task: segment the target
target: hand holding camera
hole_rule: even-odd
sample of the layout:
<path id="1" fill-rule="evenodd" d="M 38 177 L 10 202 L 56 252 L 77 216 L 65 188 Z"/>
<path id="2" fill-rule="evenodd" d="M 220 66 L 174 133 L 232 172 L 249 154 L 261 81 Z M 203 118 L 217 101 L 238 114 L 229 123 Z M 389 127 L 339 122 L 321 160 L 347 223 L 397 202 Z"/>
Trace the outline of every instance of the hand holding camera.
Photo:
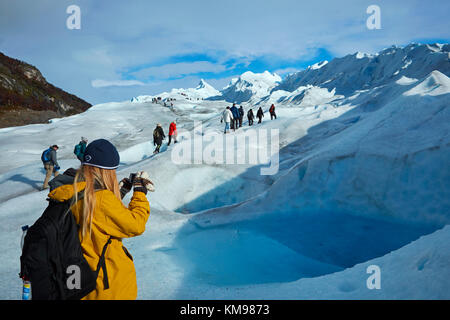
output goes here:
<path id="1" fill-rule="evenodd" d="M 154 192 L 155 190 L 153 182 L 149 178 L 148 172 L 142 171 L 135 173 L 131 173 L 129 177 L 121 180 L 119 184 L 122 199 L 133 187 L 135 191 L 139 191 L 147 194 L 147 191 Z"/>
<path id="2" fill-rule="evenodd" d="M 144 171 L 140 171 L 135 174 L 132 178 L 132 183 L 134 191 L 139 191 L 143 192 L 147 195 L 147 191 L 154 192 L 155 190 L 153 182 L 150 179 L 148 173 Z M 131 179 L 131 174 L 130 177 Z"/>

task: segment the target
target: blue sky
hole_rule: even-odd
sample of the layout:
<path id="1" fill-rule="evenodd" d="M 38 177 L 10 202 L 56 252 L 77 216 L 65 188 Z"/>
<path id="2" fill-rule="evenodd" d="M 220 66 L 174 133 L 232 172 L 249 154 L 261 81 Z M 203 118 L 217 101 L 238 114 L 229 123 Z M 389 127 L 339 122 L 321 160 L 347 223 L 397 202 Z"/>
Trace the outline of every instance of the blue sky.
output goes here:
<path id="1" fill-rule="evenodd" d="M 267 70 L 282 75 L 303 69 L 312 64 L 359 51 L 373 53 L 393 45 L 405 45 L 411 42 L 447 42 L 450 37 L 450 2 L 441 0 L 419 1 L 411 0 L 381 1 L 349 0 L 338 1 L 260 0 L 235 0 L 221 1 L 209 0 L 173 1 L 132 0 L 128 1 L 50 0 L 31 1 L 21 0 L 0 2 L 0 51 L 15 58 L 23 60 L 39 68 L 49 82 L 94 104 L 111 101 L 122 101 L 141 94 L 155 94 L 175 88 L 195 87 L 202 77 L 219 90 L 233 78 L 247 71 L 260 72 Z M 381 30 L 370 30 L 366 27 L 367 7 L 373 4 L 379 5 L 381 12 Z M 81 30 L 70 30 L 66 27 L 67 7 L 74 4 L 81 8 Z"/>

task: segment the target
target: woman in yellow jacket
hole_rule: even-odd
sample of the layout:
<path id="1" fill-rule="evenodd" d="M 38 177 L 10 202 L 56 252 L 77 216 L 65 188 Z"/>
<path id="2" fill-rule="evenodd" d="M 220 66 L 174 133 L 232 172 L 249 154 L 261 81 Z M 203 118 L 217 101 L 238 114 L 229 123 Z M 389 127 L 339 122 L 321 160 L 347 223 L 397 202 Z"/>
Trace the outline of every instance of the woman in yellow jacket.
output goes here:
<path id="1" fill-rule="evenodd" d="M 147 190 L 153 191 L 153 186 L 146 172 L 138 172 L 134 180 L 130 181 L 126 178 L 121 181 L 120 187 L 115 173 L 120 161 L 119 155 L 115 147 L 108 140 L 100 139 L 91 142 L 87 147 L 81 167 L 77 172 L 73 185 L 63 185 L 50 192 L 49 197 L 59 201 L 74 199 L 71 209 L 77 222 L 80 226 L 79 233 L 83 254 L 93 271 L 97 269 L 102 252 L 106 250 L 104 254 L 105 262 L 99 270 L 96 288 L 83 298 L 84 300 L 137 299 L 137 287 L 136 274 L 132 257 L 122 243 L 122 239 L 137 236 L 143 233 L 148 219 L 150 210 L 149 203 L 146 197 Z M 135 189 L 128 208 L 123 205 L 121 199 L 131 188 Z M 83 190 L 83 198 L 79 195 Z"/>

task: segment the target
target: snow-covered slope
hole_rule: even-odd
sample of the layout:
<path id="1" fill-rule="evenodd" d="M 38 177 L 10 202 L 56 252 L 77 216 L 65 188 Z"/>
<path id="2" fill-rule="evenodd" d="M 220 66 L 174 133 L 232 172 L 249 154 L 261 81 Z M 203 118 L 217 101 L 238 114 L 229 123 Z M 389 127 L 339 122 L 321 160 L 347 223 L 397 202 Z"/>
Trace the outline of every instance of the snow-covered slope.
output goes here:
<path id="1" fill-rule="evenodd" d="M 226 136 L 237 141 L 261 129 L 279 129 L 279 171 L 269 176 L 260 175 L 260 169 L 269 164 L 226 164 L 218 162 L 179 164 L 173 161 L 177 149 L 203 143 L 195 153 L 203 155 L 214 142 L 206 139 L 207 133 L 215 133 L 220 142 L 216 150 L 225 156 L 230 152 L 239 159 L 262 147 L 250 139 L 245 143 L 228 148 L 222 137 L 221 111 L 230 103 L 223 100 L 176 100 L 170 109 L 159 104 L 123 102 L 98 105 L 83 114 L 53 121 L 46 125 L 34 125 L 0 130 L 0 154 L 7 155 L 0 158 L 0 241 L 3 245 L 0 255 L 0 299 L 16 299 L 20 297 L 21 284 L 18 278 L 21 226 L 34 223 L 46 206 L 46 192 L 38 191 L 44 177 L 40 160 L 41 150 L 53 143 L 60 145 L 61 169 L 80 165 L 71 152 L 81 135 L 93 139 L 103 137 L 111 140 L 119 149 L 121 158 L 118 174 L 120 178 L 138 170 L 148 170 L 157 190 L 149 195 L 151 214 L 144 235 L 123 241 L 135 259 L 140 299 L 450 299 L 450 228 L 450 169 L 448 165 L 450 158 L 450 81 L 445 71 L 449 66 L 430 64 L 420 67 L 427 73 L 401 74 L 378 86 L 359 87 L 348 95 L 325 86 L 309 83 L 291 90 L 276 90 L 269 94 L 272 81 L 262 85 L 258 96 L 252 94 L 249 101 L 243 104 L 245 110 L 258 103 L 264 107 L 276 102 L 278 119 L 271 121 L 267 114 L 262 123 L 249 128 L 245 120 L 244 127 Z M 151 131 L 159 121 L 165 128 L 175 118 L 181 137 L 177 147 L 164 145 L 160 154 L 152 155 Z M 381 289 L 369 290 L 366 284 L 370 264 L 381 269 Z M 434 61 L 449 46 L 411 46 L 429 52 L 420 59 Z M 364 61 L 376 57 L 357 53 L 353 59 Z M 333 61 L 313 71 L 325 70 Z M 238 88 L 239 78 L 230 85 Z M 387 69 L 392 61 L 383 59 Z"/>
<path id="2" fill-rule="evenodd" d="M 404 93 L 390 96 L 389 102 L 369 114 L 359 108 L 347 113 L 338 119 L 326 122 L 309 129 L 308 136 L 287 146 L 291 150 L 306 150 L 299 153 L 298 162 L 290 167 L 289 172 L 273 184 L 270 192 L 264 195 L 270 210 L 276 211 L 280 209 L 291 211 L 301 208 L 311 208 L 318 209 L 318 205 L 325 210 L 351 211 L 363 215 L 373 215 L 390 218 L 395 216 L 410 221 L 441 223 L 450 224 L 450 200 L 443 195 L 450 195 L 450 167 L 446 164 L 450 158 L 449 122 L 450 118 L 450 79 L 438 71 L 433 71 L 430 75 L 408 90 L 398 84 L 397 90 L 404 90 Z M 364 208 L 364 212 L 358 212 L 358 208 Z M 372 94 L 371 99 L 375 98 L 378 94 Z"/>
<path id="3" fill-rule="evenodd" d="M 437 96 L 444 95 L 450 91 L 450 85 L 449 78 L 443 74 L 439 71 L 435 70 L 424 80 L 419 84 L 413 88 L 404 93 L 408 96 L 417 95 L 426 96 L 428 95 L 433 96 Z"/>
<path id="4" fill-rule="evenodd" d="M 291 92 L 280 90 L 275 91 L 269 95 L 263 98 L 254 105 L 269 105 L 273 103 L 298 107 L 316 106 L 321 104 L 325 104 L 335 100 L 343 98 L 344 96 L 335 94 L 335 89 L 329 91 L 328 89 L 314 86 L 310 85 L 305 86 L 301 86 L 295 90 Z"/>

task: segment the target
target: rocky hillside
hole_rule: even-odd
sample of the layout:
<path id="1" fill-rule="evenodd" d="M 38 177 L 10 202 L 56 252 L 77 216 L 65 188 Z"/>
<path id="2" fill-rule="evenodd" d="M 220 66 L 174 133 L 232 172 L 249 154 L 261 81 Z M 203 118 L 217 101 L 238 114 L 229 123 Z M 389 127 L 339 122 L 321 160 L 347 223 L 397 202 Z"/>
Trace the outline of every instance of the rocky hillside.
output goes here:
<path id="1" fill-rule="evenodd" d="M 83 112 L 92 106 L 91 104 L 48 83 L 37 68 L 19 60 L 14 59 L 0 53 L 0 127 L 6 127 L 46 122 L 51 118 L 67 116 Z"/>

